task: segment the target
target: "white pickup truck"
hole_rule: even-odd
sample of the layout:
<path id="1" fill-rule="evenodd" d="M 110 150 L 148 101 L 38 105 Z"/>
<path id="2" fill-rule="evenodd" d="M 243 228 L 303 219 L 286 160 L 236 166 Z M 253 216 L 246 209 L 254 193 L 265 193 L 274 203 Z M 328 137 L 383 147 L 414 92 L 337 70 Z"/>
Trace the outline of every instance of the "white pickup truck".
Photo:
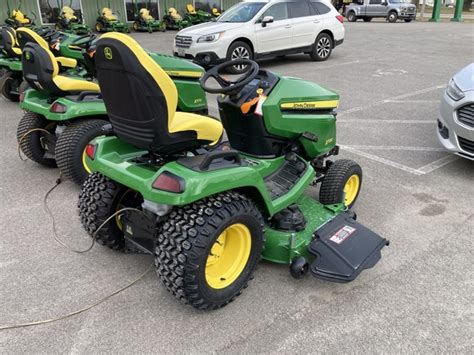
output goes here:
<path id="1" fill-rule="evenodd" d="M 384 18 L 390 22 L 396 22 L 399 18 L 406 22 L 410 22 L 416 18 L 416 6 L 403 0 L 362 0 L 359 2 L 354 2 L 346 6 L 345 11 L 345 16 L 349 22 L 354 22 L 361 18 L 364 22 L 368 22 L 377 17 Z"/>

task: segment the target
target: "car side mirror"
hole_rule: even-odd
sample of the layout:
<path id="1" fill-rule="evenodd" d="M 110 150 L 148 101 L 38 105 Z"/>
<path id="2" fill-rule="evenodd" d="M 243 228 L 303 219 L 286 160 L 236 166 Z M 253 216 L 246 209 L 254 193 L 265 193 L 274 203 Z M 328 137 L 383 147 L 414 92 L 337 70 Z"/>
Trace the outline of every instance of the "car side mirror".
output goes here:
<path id="1" fill-rule="evenodd" d="M 262 27 L 266 27 L 268 25 L 266 24 L 272 23 L 274 22 L 274 18 L 271 16 L 265 16 L 262 21 Z"/>

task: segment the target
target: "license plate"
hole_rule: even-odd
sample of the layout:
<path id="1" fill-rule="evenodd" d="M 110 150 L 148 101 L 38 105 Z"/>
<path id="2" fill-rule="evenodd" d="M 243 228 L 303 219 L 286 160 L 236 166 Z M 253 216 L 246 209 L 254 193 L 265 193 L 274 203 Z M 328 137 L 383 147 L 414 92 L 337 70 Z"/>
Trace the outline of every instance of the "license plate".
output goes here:
<path id="1" fill-rule="evenodd" d="M 178 48 L 177 51 L 177 55 L 181 57 L 185 57 L 186 53 L 185 55 L 185 49 L 181 48 Z"/>

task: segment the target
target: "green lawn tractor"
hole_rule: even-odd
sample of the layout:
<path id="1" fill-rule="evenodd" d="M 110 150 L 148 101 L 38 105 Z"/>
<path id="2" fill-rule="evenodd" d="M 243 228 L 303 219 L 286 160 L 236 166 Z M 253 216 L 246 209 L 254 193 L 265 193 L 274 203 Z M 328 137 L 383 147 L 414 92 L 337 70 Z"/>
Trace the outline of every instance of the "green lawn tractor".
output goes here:
<path id="1" fill-rule="evenodd" d="M 64 6 L 63 1 L 58 0 L 58 8 L 62 8 L 61 9 L 60 13 L 57 19 L 56 26 L 55 24 L 56 29 L 64 32 L 73 33 L 79 35 L 84 35 L 90 33 L 90 29 L 86 24 L 82 23 L 82 20 L 75 15 L 75 11 L 72 8 L 72 0 L 70 2 L 70 6 Z"/>
<path id="2" fill-rule="evenodd" d="M 329 160 L 339 152 L 336 143 L 336 109 L 339 98 L 337 94 L 316 84 L 289 77 L 281 77 L 259 68 L 257 63 L 245 59 L 224 63 L 208 71 L 201 79 L 203 90 L 219 95 L 218 102 L 222 123 L 209 117 L 175 111 L 177 92 L 173 82 L 133 39 L 119 34 L 107 34 L 98 40 L 96 58 L 98 79 L 111 124 L 103 129 L 104 135 L 93 140 L 85 149 L 86 162 L 93 172 L 83 184 L 79 200 L 79 212 L 83 226 L 100 243 L 117 250 L 123 249 L 126 241 L 143 251 L 154 255 L 157 274 L 165 286 L 176 298 L 199 309 L 215 309 L 230 303 L 247 286 L 260 259 L 288 265 L 293 276 L 299 279 L 309 271 L 316 277 L 329 281 L 348 282 L 356 278 L 362 270 L 373 267 L 381 257 L 381 250 L 388 242 L 358 222 L 350 209 L 356 201 L 362 181 L 362 171 L 358 164 L 350 160 Z M 232 82 L 224 72 L 233 65 L 245 65 L 249 70 Z M 321 185 L 318 199 L 308 188 L 316 183 Z M 230 142 L 221 142 L 224 127 Z M 212 77 L 219 85 L 218 89 L 208 83 Z M 147 95 L 134 95 L 140 91 Z"/>
<path id="3" fill-rule="evenodd" d="M 21 27 L 30 27 L 34 25 L 34 21 L 23 13 L 21 10 L 21 5 L 22 1 L 20 0 L 17 7 L 13 9 L 11 9 L 9 0 L 6 0 L 9 17 L 5 20 L 5 24 L 15 29 Z"/>
<path id="4" fill-rule="evenodd" d="M 192 4 L 187 4 L 186 7 L 186 14 L 184 18 L 188 22 L 193 25 L 205 22 L 208 22 L 212 20 L 212 15 L 209 13 L 205 11 L 200 9 L 196 10 Z"/>
<path id="5" fill-rule="evenodd" d="M 167 29 L 174 30 L 180 30 L 189 26 L 191 26 L 189 22 L 183 19 L 181 15 L 175 8 L 172 7 L 168 9 L 168 14 L 163 17 L 163 21 L 165 22 L 166 26 Z"/>
<path id="6" fill-rule="evenodd" d="M 74 81 L 75 86 L 70 89 L 51 84 L 52 80 L 60 83 L 66 79 L 57 74 L 53 76 L 34 66 L 27 66 L 24 70 L 25 78 L 28 82 L 32 82 L 33 89 L 27 90 L 22 97 L 20 104 L 25 113 L 19 124 L 17 134 L 19 145 L 25 155 L 33 161 L 47 167 L 59 167 L 65 177 L 79 184 L 85 180 L 91 171 L 85 161 L 85 148 L 87 143 L 97 136 L 102 134 L 102 127 L 108 123 L 107 111 L 98 89 L 88 89 L 82 85 L 89 86 L 89 82 Z M 197 114 L 207 114 L 207 103 L 206 96 L 199 83 L 199 78 L 205 73 L 202 68 L 188 61 L 154 53 L 148 53 L 149 58 L 160 65 L 173 80 L 174 84 L 178 89 L 178 95 L 177 110 L 185 112 L 191 112 Z M 29 48 L 32 58 L 43 58 L 42 63 L 50 59 L 45 52 Z M 52 67 L 49 61 L 45 67 Z M 146 95 L 145 91 L 137 95 Z"/>
<path id="7" fill-rule="evenodd" d="M 142 32 L 146 31 L 150 33 L 158 31 L 165 32 L 166 30 L 166 26 L 165 22 L 154 18 L 150 13 L 149 6 L 150 8 L 150 1 L 148 1 L 148 7 L 146 7 L 139 9 L 136 2 L 132 1 L 135 7 L 135 18 L 132 27 L 134 31 L 138 32 Z"/>
<path id="8" fill-rule="evenodd" d="M 18 101 L 21 93 L 27 86 L 23 79 L 21 56 L 23 46 L 30 42 L 34 42 L 47 49 L 52 51 L 59 66 L 59 70 L 63 73 L 67 72 L 68 75 L 84 77 L 90 79 L 93 75 L 94 66 L 89 58 L 91 54 L 91 40 L 95 39 L 95 36 L 80 36 L 58 32 L 52 29 L 38 29 L 38 33 L 29 28 L 22 27 L 15 31 L 13 28 L 3 28 L 1 32 L 2 50 L 3 55 L 0 59 L 0 68 L 3 72 L 0 82 L 1 93 L 7 99 L 11 101 Z"/>
<path id="9" fill-rule="evenodd" d="M 214 6 L 211 10 L 211 14 L 214 18 L 218 18 L 220 15 L 221 17 L 222 11 L 215 7 Z"/>
<path id="10" fill-rule="evenodd" d="M 108 32 L 118 32 L 129 33 L 130 30 L 127 24 L 120 21 L 117 15 L 111 10 L 110 5 L 110 0 L 109 2 L 109 7 L 105 7 L 99 10 L 99 16 L 96 21 L 95 29 L 97 33 Z"/>

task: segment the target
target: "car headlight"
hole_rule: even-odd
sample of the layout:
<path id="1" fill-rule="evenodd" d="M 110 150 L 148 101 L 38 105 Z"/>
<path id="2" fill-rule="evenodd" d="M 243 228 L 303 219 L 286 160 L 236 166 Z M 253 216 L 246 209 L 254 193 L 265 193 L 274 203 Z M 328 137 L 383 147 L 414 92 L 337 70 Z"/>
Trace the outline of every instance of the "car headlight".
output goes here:
<path id="1" fill-rule="evenodd" d="M 406 11 L 407 9 L 406 5 L 405 7 L 404 5 L 402 8 L 403 11 Z"/>
<path id="2" fill-rule="evenodd" d="M 200 43 L 209 43 L 217 41 L 218 39 L 222 37 L 225 32 L 219 32 L 221 33 L 216 33 L 208 35 L 204 35 L 198 38 L 197 42 Z"/>
<path id="3" fill-rule="evenodd" d="M 455 79 L 451 79 L 447 87 L 446 92 L 449 97 L 456 101 L 458 101 L 464 98 L 466 96 L 465 95 L 462 91 L 457 85 L 454 80 Z"/>

